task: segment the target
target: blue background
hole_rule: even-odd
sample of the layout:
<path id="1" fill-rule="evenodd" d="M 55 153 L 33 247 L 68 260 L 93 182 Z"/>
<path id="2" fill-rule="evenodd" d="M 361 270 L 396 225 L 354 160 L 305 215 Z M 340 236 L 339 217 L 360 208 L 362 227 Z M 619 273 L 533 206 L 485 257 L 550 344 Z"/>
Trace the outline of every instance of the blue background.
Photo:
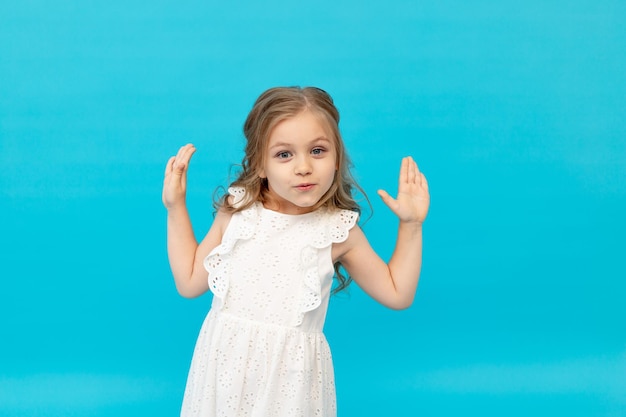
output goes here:
<path id="1" fill-rule="evenodd" d="M 484 1 L 290 2 L 23 0 L 0 4 L 0 242 L 0 416 L 177 416 L 196 334 L 210 303 L 210 296 L 187 301 L 176 294 L 165 255 L 165 213 L 160 197 L 164 164 L 179 146 L 191 141 L 199 148 L 191 166 L 188 202 L 197 234 L 202 237 L 210 225 L 212 190 L 228 181 L 230 165 L 242 159 L 242 123 L 257 94 L 274 85 L 318 85 L 332 94 L 342 114 L 341 128 L 355 165 L 355 174 L 372 199 L 375 214 L 363 227 L 383 258 L 392 253 L 396 221 L 374 194 L 378 187 L 395 192 L 400 157 L 412 153 L 428 177 L 432 196 L 431 212 L 425 228 L 424 268 L 414 307 L 401 313 L 387 310 L 366 297 L 356 286 L 332 300 L 326 331 L 334 353 L 340 416 L 529 416 L 626 416 L 626 342 L 624 237 L 626 233 L 626 3 L 622 1 Z"/>

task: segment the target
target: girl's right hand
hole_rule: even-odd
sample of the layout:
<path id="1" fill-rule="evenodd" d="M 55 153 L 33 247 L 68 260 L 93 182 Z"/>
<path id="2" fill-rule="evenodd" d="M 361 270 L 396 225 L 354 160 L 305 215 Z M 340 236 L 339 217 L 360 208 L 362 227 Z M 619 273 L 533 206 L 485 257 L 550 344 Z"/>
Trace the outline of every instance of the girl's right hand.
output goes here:
<path id="1" fill-rule="evenodd" d="M 163 203 L 168 210 L 182 204 L 185 204 L 187 177 L 187 171 L 191 157 L 195 153 L 196 149 L 192 144 L 187 144 L 179 149 L 177 155 L 170 158 L 166 165 L 164 182 L 162 196 Z"/>

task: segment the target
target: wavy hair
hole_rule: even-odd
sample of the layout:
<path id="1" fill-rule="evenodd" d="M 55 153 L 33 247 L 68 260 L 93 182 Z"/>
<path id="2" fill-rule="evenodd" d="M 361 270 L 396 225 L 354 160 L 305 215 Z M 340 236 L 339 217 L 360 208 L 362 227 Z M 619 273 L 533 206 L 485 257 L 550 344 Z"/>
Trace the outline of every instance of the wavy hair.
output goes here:
<path id="1" fill-rule="evenodd" d="M 332 134 L 332 139 L 336 152 L 337 168 L 333 182 L 330 188 L 312 209 L 317 209 L 323 207 L 331 210 L 346 209 L 361 213 L 361 209 L 354 197 L 354 192 L 358 191 L 370 205 L 366 194 L 354 179 L 350 171 L 352 165 L 344 145 L 339 128 L 339 113 L 330 95 L 322 89 L 314 87 L 274 87 L 263 92 L 255 102 L 243 126 L 243 130 L 246 140 L 245 153 L 236 179 L 232 182 L 231 186 L 245 188 L 247 197 L 244 203 L 236 207 L 229 201 L 227 193 L 223 193 L 215 202 L 216 208 L 232 213 L 246 209 L 256 202 L 266 203 L 269 191 L 266 179 L 259 176 L 265 162 L 267 145 L 272 131 L 279 123 L 295 116 L 306 110 L 317 114 Z M 332 293 L 340 292 L 350 284 L 351 278 L 340 270 L 341 266 L 338 262 L 334 264 L 338 284 Z"/>

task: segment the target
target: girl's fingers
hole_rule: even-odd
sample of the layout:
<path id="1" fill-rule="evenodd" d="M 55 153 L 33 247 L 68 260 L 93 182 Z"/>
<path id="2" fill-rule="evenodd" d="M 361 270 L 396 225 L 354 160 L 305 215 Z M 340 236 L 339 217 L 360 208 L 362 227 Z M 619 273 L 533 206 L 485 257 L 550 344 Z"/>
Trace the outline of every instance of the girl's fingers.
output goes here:
<path id="1" fill-rule="evenodd" d="M 415 184 L 419 183 L 421 174 L 418 167 L 416 163 L 411 156 L 409 156 L 402 159 L 399 180 L 399 185 L 410 184 Z"/>
<path id="2" fill-rule="evenodd" d="M 195 153 L 196 149 L 193 145 L 189 144 L 184 147 L 184 151 L 182 155 L 182 162 L 187 166 L 189 162 L 194 153 Z"/>
<path id="3" fill-rule="evenodd" d="M 402 159 L 399 177 L 399 187 L 401 187 L 408 182 L 409 172 L 408 162 L 406 157 Z"/>
<path id="4" fill-rule="evenodd" d="M 409 175 L 408 182 L 411 183 L 415 183 L 417 177 L 419 173 L 419 171 L 415 162 L 412 157 L 408 157 L 409 171 Z"/>
<path id="5" fill-rule="evenodd" d="M 421 185 L 427 192 L 428 190 L 428 182 L 424 174 L 422 173 L 420 173 L 421 179 Z"/>
<path id="6" fill-rule="evenodd" d="M 190 144 L 187 149 L 184 158 L 185 168 L 189 168 L 189 163 L 192 157 L 196 150 L 194 146 Z M 184 169 L 183 175 L 184 175 L 186 179 L 187 169 Z"/>
<path id="7" fill-rule="evenodd" d="M 172 172 L 174 162 L 176 158 L 177 157 L 173 156 L 171 157 L 170 157 L 166 165 L 165 170 L 165 176 L 166 176 L 171 172 Z"/>
<path id="8" fill-rule="evenodd" d="M 397 203 L 395 199 L 389 195 L 386 191 L 382 190 L 378 190 L 378 194 L 386 205 L 391 209 L 393 210 L 396 206 Z"/>
<path id="9" fill-rule="evenodd" d="M 172 175 L 182 176 L 185 172 L 189 162 L 192 156 L 196 149 L 191 143 L 180 148 L 177 154 L 173 159 L 171 171 Z"/>
<path id="10" fill-rule="evenodd" d="M 179 148 L 178 152 L 177 153 L 176 158 L 178 159 L 182 158 L 182 156 L 188 149 L 191 146 L 190 143 Z"/>
<path id="11" fill-rule="evenodd" d="M 422 174 L 417 163 L 414 161 L 413 161 L 416 177 L 416 182 L 419 182 L 420 178 L 422 175 Z"/>

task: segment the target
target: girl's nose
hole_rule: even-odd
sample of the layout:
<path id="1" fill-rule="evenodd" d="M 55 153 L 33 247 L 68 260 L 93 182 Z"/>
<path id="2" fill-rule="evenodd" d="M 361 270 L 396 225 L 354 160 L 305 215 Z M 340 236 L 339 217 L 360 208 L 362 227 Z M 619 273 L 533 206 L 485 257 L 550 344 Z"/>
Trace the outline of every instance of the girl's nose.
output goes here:
<path id="1" fill-rule="evenodd" d="M 302 157 L 297 159 L 295 169 L 295 173 L 298 175 L 307 175 L 311 173 L 312 168 L 309 159 L 305 157 Z"/>

